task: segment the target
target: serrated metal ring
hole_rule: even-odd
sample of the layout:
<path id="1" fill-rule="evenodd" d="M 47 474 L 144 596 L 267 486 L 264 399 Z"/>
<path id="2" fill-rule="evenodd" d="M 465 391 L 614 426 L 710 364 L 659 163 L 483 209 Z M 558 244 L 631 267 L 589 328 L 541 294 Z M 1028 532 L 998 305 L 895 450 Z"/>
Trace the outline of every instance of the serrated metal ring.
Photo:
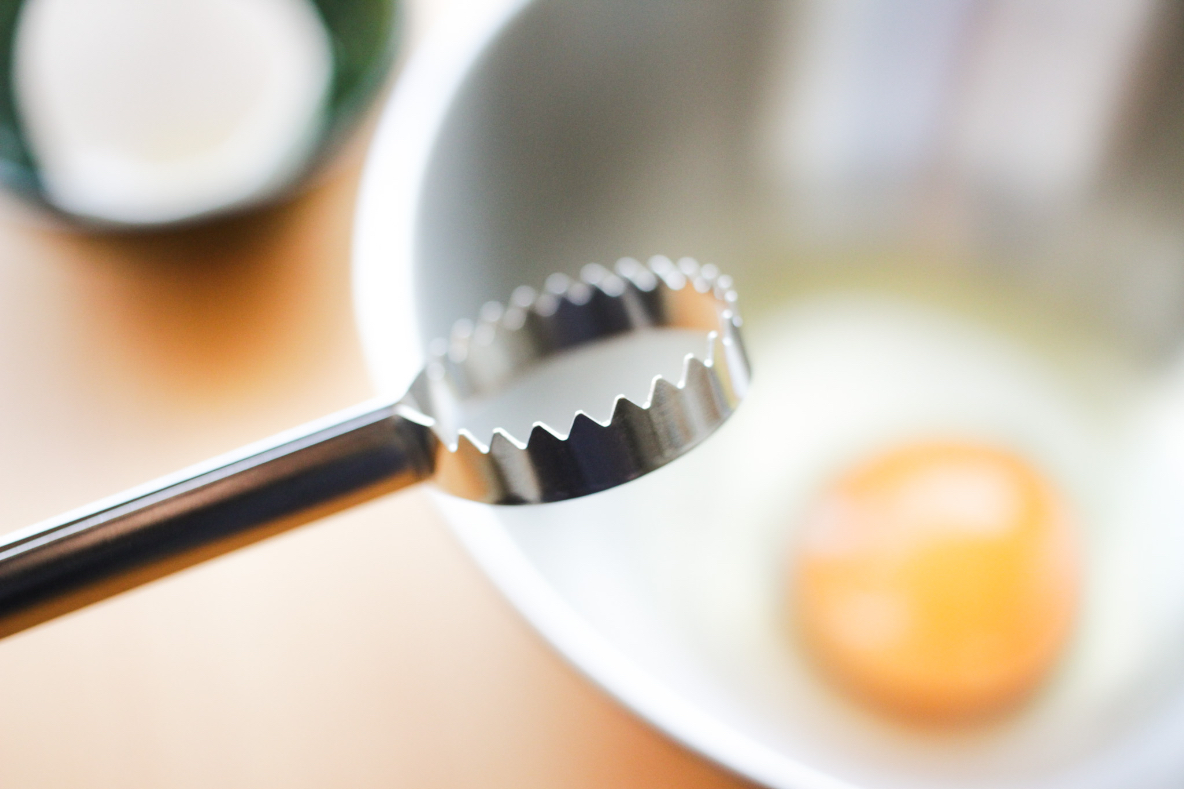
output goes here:
<path id="1" fill-rule="evenodd" d="M 468 499 L 501 504 L 553 502 L 598 492 L 637 478 L 668 463 L 701 442 L 732 414 L 748 389 L 749 365 L 740 336 L 740 321 L 730 279 L 688 257 L 675 262 L 658 255 L 645 265 L 626 257 L 611 270 L 595 265 L 586 266 L 578 279 L 552 274 L 541 292 L 519 287 L 507 308 L 495 303 L 485 305 L 477 322 L 459 321 L 449 340 L 432 343 L 428 362 L 400 404 L 401 415 L 433 428 L 430 451 L 434 461 L 432 479 L 446 491 Z M 609 421 L 603 423 L 577 411 L 566 434 L 537 421 L 525 440 L 496 428 L 487 444 L 459 424 L 465 401 L 497 392 L 535 364 L 576 347 L 634 331 L 663 327 L 700 330 L 707 334 L 706 351 L 701 358 L 688 354 L 678 383 L 655 377 L 646 402 L 638 404 L 618 395 Z"/>

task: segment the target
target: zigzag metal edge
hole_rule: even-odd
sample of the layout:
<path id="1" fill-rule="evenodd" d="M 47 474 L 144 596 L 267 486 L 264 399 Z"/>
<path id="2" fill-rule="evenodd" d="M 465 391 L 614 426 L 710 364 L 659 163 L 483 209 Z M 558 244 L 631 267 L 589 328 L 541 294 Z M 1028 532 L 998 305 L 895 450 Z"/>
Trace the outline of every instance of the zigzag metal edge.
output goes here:
<path id="1" fill-rule="evenodd" d="M 524 442 L 498 427 L 487 444 L 462 427 L 456 430 L 454 443 L 438 433 L 435 480 L 444 489 L 469 499 L 505 504 L 556 501 L 597 492 L 631 480 L 668 463 L 702 441 L 724 422 L 743 399 L 750 371 L 739 333 L 740 322 L 730 279 L 686 257 L 675 264 L 663 257 L 654 257 L 646 267 L 629 258 L 618 262 L 615 274 L 599 266 L 586 266 L 579 281 L 553 274 L 542 293 L 518 288 L 508 308 L 487 303 L 478 323 L 459 321 L 448 343 L 436 343 L 418 391 L 414 385 L 408 399 L 438 431 L 440 415 L 417 407 L 423 397 L 437 405 L 458 400 L 456 389 L 477 391 L 508 378 L 517 368 L 576 344 L 564 331 L 579 325 L 581 313 L 600 308 L 598 330 L 581 341 L 594 340 L 650 326 L 705 326 L 704 305 L 712 306 L 715 318 L 703 359 L 687 353 L 678 384 L 655 375 L 645 402 L 640 405 L 619 394 L 608 421 L 601 422 L 578 410 L 565 434 L 537 421 Z M 489 366 L 476 352 L 508 349 L 509 358 Z M 566 313 L 571 325 L 546 322 Z M 703 297 L 686 300 L 690 290 Z"/>

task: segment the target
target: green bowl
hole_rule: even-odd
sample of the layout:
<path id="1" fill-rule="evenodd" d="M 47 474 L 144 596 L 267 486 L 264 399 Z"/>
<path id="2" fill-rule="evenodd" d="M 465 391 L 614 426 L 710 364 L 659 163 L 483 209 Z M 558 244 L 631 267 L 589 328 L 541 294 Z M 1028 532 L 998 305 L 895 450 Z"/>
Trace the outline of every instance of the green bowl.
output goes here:
<path id="1" fill-rule="evenodd" d="M 395 50 L 398 9 L 395 0 L 193 0 L 161 4 L 156 0 L 20 0 L 0 5 L 0 181 L 18 195 L 59 215 L 90 224 L 136 227 L 169 225 L 232 212 L 272 200 L 299 184 L 345 137 L 367 110 L 386 78 Z"/>

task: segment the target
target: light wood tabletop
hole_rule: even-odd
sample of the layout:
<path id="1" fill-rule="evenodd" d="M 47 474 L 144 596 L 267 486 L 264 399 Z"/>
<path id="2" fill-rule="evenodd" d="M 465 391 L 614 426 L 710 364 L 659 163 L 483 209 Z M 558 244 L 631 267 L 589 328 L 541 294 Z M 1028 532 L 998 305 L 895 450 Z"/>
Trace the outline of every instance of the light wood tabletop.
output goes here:
<path id="1" fill-rule="evenodd" d="M 220 558 L 0 641 L 0 785 L 3 789 L 401 787 L 723 787 L 740 782 L 668 741 L 594 688 L 537 637 L 468 561 L 420 491 L 385 498 Z M 90 234 L 49 225 L 8 204 L 0 212 L 0 533 L 14 529 L 360 401 L 371 394 L 353 324 L 349 287 L 349 243 L 354 197 L 366 143 L 363 133 L 308 191 L 287 204 L 213 225 L 153 234 Z M 410 50 L 429 26 L 446 25 L 448 7 L 475 0 L 420 1 L 409 8 Z"/>

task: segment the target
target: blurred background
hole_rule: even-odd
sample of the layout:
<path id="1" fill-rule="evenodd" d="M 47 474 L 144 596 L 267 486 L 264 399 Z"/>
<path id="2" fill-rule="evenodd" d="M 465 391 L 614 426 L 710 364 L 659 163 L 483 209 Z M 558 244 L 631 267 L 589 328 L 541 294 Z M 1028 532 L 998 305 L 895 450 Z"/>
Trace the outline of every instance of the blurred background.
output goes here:
<path id="1" fill-rule="evenodd" d="M 456 92 L 415 191 L 416 219 L 366 249 L 413 248 L 415 318 L 427 337 L 560 265 L 662 253 L 718 263 L 736 278 L 757 378 L 745 405 L 704 451 L 623 488 L 551 508 L 455 509 L 452 525 L 503 588 L 510 587 L 479 541 L 501 538 L 565 616 L 612 646 L 621 662 L 715 725 L 695 746 L 741 769 L 797 787 L 803 764 L 815 785 L 1072 787 L 1177 786 L 1184 763 L 1170 744 L 1184 732 L 1184 541 L 1177 526 L 1184 515 L 1184 235 L 1180 228 L 1184 63 L 1179 7 L 1155 0 L 881 0 L 721 3 L 710 0 L 536 0 L 497 36 Z M 0 110 L 0 439 L 0 533 L 12 530 L 367 398 L 366 357 L 380 376 L 405 340 L 398 331 L 357 337 L 353 309 L 379 326 L 395 293 L 369 289 L 351 304 L 350 240 L 360 173 L 382 100 L 412 54 L 507 0 L 26 0 L 0 10 L 7 93 Z M 736 786 L 739 781 L 660 736 L 596 689 L 532 633 L 458 547 L 422 491 L 410 491 L 341 514 L 0 641 L 0 787 L 465 787 Z M 609 670 L 551 632 L 555 647 L 610 686 Z M 961 697 L 951 707 L 930 692 L 944 670 Z M 764 763 L 743 765 L 736 742 L 765 746 Z M 915 727 L 918 710 L 944 725 Z"/>
<path id="2" fill-rule="evenodd" d="M 15 789 L 62 787 L 576 787 L 735 786 L 736 781 L 672 744 L 605 697 L 541 643 L 470 564 L 418 490 L 353 510 L 0 641 L 0 786 Z M 138 234 L 83 231 L 7 196 L 0 212 L 0 530 L 4 533 L 354 403 L 372 394 L 355 333 L 349 290 L 349 246 L 356 186 L 373 118 L 372 110 L 305 191 L 277 205 L 210 224 Z M 397 69 L 428 34 L 448 35 L 449 16 L 495 0 L 410 0 L 400 10 Z"/>

